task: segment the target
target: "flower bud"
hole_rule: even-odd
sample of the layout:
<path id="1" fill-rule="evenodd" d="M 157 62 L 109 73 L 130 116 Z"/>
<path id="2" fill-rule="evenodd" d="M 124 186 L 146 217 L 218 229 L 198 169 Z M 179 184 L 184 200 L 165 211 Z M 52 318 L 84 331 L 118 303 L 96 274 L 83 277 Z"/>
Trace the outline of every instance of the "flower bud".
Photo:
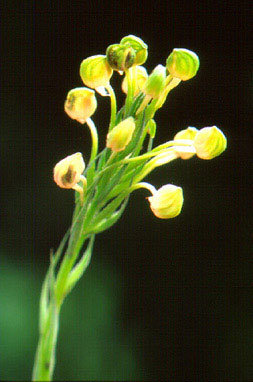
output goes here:
<path id="1" fill-rule="evenodd" d="M 227 144 L 226 138 L 222 131 L 215 126 L 210 127 L 206 127 L 201 129 L 196 135 L 194 139 L 193 144 L 196 150 L 196 153 L 199 158 L 208 160 L 220 155 L 226 148 Z"/>
<path id="2" fill-rule="evenodd" d="M 150 207 L 155 216 L 162 219 L 166 219 L 175 217 L 180 214 L 182 208 L 183 202 L 183 193 L 182 188 L 174 185 L 169 184 L 162 187 L 158 190 L 150 197 L 148 199 L 150 203 Z"/>
<path id="3" fill-rule="evenodd" d="M 187 127 L 189 128 L 180 131 L 175 135 L 174 140 L 174 141 L 181 140 L 194 140 L 195 137 L 198 131 L 199 130 L 194 127 Z M 187 152 L 186 148 L 183 148 L 185 147 L 178 145 L 180 146 L 175 146 L 174 148 L 180 158 L 185 160 L 190 158 L 195 155 L 195 152 Z"/>
<path id="4" fill-rule="evenodd" d="M 109 64 L 108 63 L 105 55 L 95 55 L 83 60 L 80 67 L 80 75 L 82 80 L 85 85 L 89 87 L 94 89 L 101 86 L 106 86 L 109 82 L 113 72 Z"/>
<path id="5" fill-rule="evenodd" d="M 108 47 L 106 51 L 106 56 L 109 63 L 112 69 L 119 71 L 124 71 L 134 65 L 135 58 L 136 55 L 134 49 L 130 46 L 125 45 L 121 44 L 113 44 Z"/>
<path id="6" fill-rule="evenodd" d="M 171 75 L 171 76 L 179 78 L 184 81 L 188 80 L 195 76 L 198 70 L 199 66 L 199 59 L 197 55 L 193 52 L 189 50 L 180 48 L 178 49 L 174 49 L 172 53 L 169 56 L 166 61 L 166 66 L 167 70 Z"/>
<path id="7" fill-rule="evenodd" d="M 112 151 L 117 152 L 123 151 L 130 141 L 131 141 L 133 133 L 135 129 L 135 124 L 134 119 L 133 117 L 129 117 L 121 122 L 117 125 L 107 134 L 107 138 L 106 145 L 109 149 L 110 147 Z"/>
<path id="8" fill-rule="evenodd" d="M 94 91 L 90 89 L 86 88 L 76 88 L 69 91 L 67 95 L 67 98 L 64 105 L 64 109 L 70 118 L 74 119 L 83 124 L 95 111 L 97 107 L 97 103 Z"/>
<path id="9" fill-rule="evenodd" d="M 149 76 L 145 83 L 145 85 L 143 89 L 143 92 L 147 95 L 155 99 L 159 97 L 161 93 L 164 89 L 165 85 L 166 74 L 166 70 L 164 66 L 162 65 L 158 65 L 152 72 Z"/>
<path id="10" fill-rule="evenodd" d="M 137 84 L 134 96 L 135 96 L 142 90 L 145 83 L 148 77 L 148 75 L 146 69 L 142 66 L 136 66 L 136 76 Z M 127 78 L 125 76 L 122 82 L 122 90 L 126 95 L 128 91 L 128 89 Z"/>
<path id="11" fill-rule="evenodd" d="M 154 138 L 156 134 L 156 123 L 154 119 L 150 119 L 147 124 L 147 131 L 151 138 Z"/>
<path id="12" fill-rule="evenodd" d="M 133 35 L 129 35 L 121 39 L 120 44 L 125 44 L 123 45 L 131 46 L 134 50 L 136 55 L 135 58 L 134 64 L 137 65 L 141 65 L 146 61 L 148 54 L 147 50 L 148 46 L 139 38 Z"/>
<path id="13" fill-rule="evenodd" d="M 64 188 L 70 189 L 74 187 L 80 180 L 82 174 L 85 168 L 85 166 L 82 155 L 80 152 L 79 152 L 72 155 L 68 156 L 59 162 L 58 162 L 54 168 L 54 180 L 59 187 Z"/>

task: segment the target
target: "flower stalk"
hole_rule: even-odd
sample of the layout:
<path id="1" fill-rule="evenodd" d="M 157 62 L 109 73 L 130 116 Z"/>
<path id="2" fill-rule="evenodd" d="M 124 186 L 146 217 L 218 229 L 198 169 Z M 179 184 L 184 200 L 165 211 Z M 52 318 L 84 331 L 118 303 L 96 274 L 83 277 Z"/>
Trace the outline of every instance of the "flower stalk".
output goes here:
<path id="1" fill-rule="evenodd" d="M 91 151 L 88 163 L 85 168 L 86 155 L 77 152 L 59 161 L 54 168 L 54 180 L 58 187 L 75 190 L 75 205 L 71 227 L 63 239 L 57 251 L 50 256 L 50 264 L 42 288 L 40 306 L 39 340 L 35 358 L 33 373 L 33 381 L 52 381 L 56 359 L 56 347 L 61 307 L 65 299 L 85 272 L 91 260 L 95 236 L 113 226 L 119 220 L 127 205 L 131 192 L 143 188 L 150 192 L 151 196 L 147 198 L 152 212 L 160 219 L 168 219 L 176 217 L 181 211 L 183 204 L 183 192 L 181 187 L 168 184 L 157 189 L 143 179 L 157 167 L 165 165 L 177 159 L 189 159 L 195 155 L 202 159 L 211 159 L 221 154 L 226 148 L 226 137 L 216 126 L 200 129 L 192 127 L 180 131 L 174 138 L 153 148 L 157 125 L 154 119 L 157 110 L 163 106 L 170 91 L 182 81 L 188 80 L 196 75 L 199 65 L 198 57 L 195 53 L 185 49 L 175 49 L 167 59 L 166 66 L 158 65 L 148 76 L 145 68 L 140 66 L 147 60 L 148 47 L 140 38 L 130 35 L 125 37 L 117 44 L 109 45 L 105 55 L 90 56 L 82 61 L 80 69 L 80 77 L 87 88 L 75 88 L 68 92 L 64 107 L 65 111 L 69 117 L 88 127 L 91 134 Z M 95 112 L 98 104 L 96 95 L 109 95 L 111 103 L 111 115 L 104 148 L 99 152 L 98 131 L 91 117 Z M 122 88 L 126 95 L 125 103 L 118 112 L 115 92 L 109 81 L 114 71 L 124 71 L 125 77 Z"/>

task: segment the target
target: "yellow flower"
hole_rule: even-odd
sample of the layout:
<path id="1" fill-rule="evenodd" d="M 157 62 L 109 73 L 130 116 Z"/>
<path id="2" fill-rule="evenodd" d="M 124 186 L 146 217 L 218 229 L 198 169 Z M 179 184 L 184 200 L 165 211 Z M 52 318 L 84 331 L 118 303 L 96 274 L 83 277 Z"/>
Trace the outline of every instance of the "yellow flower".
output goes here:
<path id="1" fill-rule="evenodd" d="M 97 107 L 97 103 L 94 90 L 89 89 L 84 87 L 82 88 L 77 88 L 73 89 L 67 94 L 67 98 L 64 105 L 64 109 L 70 118 L 74 119 L 83 124 L 84 124 L 89 117 L 94 114 Z"/>
<path id="2" fill-rule="evenodd" d="M 169 184 L 162 187 L 158 190 L 150 197 L 148 199 L 150 203 L 150 207 L 156 217 L 163 219 L 173 218 L 180 214 L 182 208 L 183 202 L 183 193 L 182 188 L 174 185 Z"/>
<path id="3" fill-rule="evenodd" d="M 82 80 L 85 85 L 93 89 L 95 89 L 102 86 L 105 87 L 107 86 L 113 73 L 113 71 L 108 62 L 105 55 L 96 55 L 87 58 L 82 61 L 80 68 L 80 75 Z"/>
<path id="4" fill-rule="evenodd" d="M 121 122 L 117 125 L 107 134 L 107 138 L 106 145 L 109 149 L 110 147 L 112 151 L 117 152 L 123 151 L 127 145 L 128 145 L 132 138 L 133 133 L 135 129 L 135 124 L 134 119 L 133 117 L 129 117 Z"/>
<path id="5" fill-rule="evenodd" d="M 148 55 L 147 46 L 141 39 L 133 35 L 128 35 L 121 39 L 120 44 L 122 44 L 130 46 L 134 49 L 136 55 L 135 58 L 134 63 L 135 65 L 139 65 L 143 64 L 146 60 Z"/>
<path id="6" fill-rule="evenodd" d="M 188 80 L 195 76 L 199 68 L 199 58 L 194 52 L 187 49 L 179 48 L 175 48 L 169 56 L 166 61 L 166 67 L 171 76 L 178 78 L 184 81 Z"/>
<path id="7" fill-rule="evenodd" d="M 179 131 L 174 137 L 175 145 L 177 144 L 176 140 L 193 140 L 195 137 L 198 131 L 195 127 L 187 127 L 189 128 Z M 178 145 L 180 146 L 174 146 L 174 149 L 180 158 L 185 160 L 188 159 L 189 159 L 196 154 L 194 148 L 189 148 L 182 146 Z"/>
<path id="8" fill-rule="evenodd" d="M 225 150 L 227 145 L 227 141 L 225 136 L 221 130 L 215 126 L 210 127 L 206 127 L 201 129 L 196 135 L 194 139 L 193 144 L 196 150 L 196 154 L 199 158 L 208 160 L 212 159 L 217 156 L 218 156 Z"/>
<path id="9" fill-rule="evenodd" d="M 146 69 L 142 66 L 136 66 L 136 72 L 137 84 L 134 96 L 135 96 L 142 90 L 145 83 L 148 77 L 148 75 Z M 126 95 L 128 91 L 127 79 L 125 76 L 122 82 L 122 90 Z"/>
<path id="10" fill-rule="evenodd" d="M 54 168 L 54 180 L 59 187 L 69 189 L 74 188 L 81 179 L 85 166 L 82 155 L 80 152 L 75 153 L 75 154 L 68 156 L 56 164 Z"/>

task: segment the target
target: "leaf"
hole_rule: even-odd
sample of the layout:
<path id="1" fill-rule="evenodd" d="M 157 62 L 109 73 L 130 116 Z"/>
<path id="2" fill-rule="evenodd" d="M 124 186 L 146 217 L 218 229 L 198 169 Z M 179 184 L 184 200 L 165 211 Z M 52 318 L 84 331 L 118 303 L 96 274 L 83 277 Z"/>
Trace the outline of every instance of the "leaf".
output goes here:
<path id="1" fill-rule="evenodd" d="M 65 296 L 72 290 L 87 268 L 90 262 L 95 237 L 94 233 L 90 238 L 88 246 L 81 259 L 75 266 L 69 274 L 67 279 L 65 292 Z"/>
<path id="2" fill-rule="evenodd" d="M 109 218 L 105 219 L 104 219 L 96 226 L 92 230 L 92 232 L 97 233 L 104 231 L 107 229 L 108 229 L 118 221 L 122 215 L 125 209 L 128 202 L 129 197 L 127 197 L 122 205 L 119 210 L 113 213 Z"/>
<path id="3" fill-rule="evenodd" d="M 65 245 L 69 236 L 70 230 L 68 230 L 64 236 L 57 250 L 53 256 L 53 252 L 51 249 L 50 256 L 50 265 L 44 280 L 42 287 L 41 295 L 40 300 L 40 313 L 39 328 L 41 334 L 44 330 L 44 326 L 48 315 L 48 309 L 50 297 L 50 290 L 52 295 L 53 291 L 53 287 L 54 288 L 53 282 L 54 278 L 54 271 L 57 264 L 63 251 Z"/>

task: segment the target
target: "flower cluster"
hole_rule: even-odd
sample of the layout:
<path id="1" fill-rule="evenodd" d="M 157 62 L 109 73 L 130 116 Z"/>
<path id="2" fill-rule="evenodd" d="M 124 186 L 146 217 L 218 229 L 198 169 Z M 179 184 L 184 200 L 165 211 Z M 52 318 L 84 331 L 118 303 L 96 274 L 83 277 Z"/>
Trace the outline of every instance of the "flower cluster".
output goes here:
<path id="1" fill-rule="evenodd" d="M 92 145 L 90 159 L 86 168 L 81 154 L 77 153 L 69 156 L 59 162 L 54 168 L 54 179 L 58 186 L 65 188 L 71 188 L 77 191 L 75 216 L 81 216 L 83 220 L 83 230 L 85 234 L 90 234 L 100 232 L 112 226 L 120 217 L 125 207 L 130 193 L 139 188 L 146 188 L 153 195 L 147 198 L 150 204 L 150 208 L 156 217 L 164 219 L 176 217 L 181 211 L 183 202 L 183 193 L 182 188 L 171 184 L 166 185 L 157 190 L 154 186 L 142 181 L 144 177 L 156 168 L 178 158 L 185 160 L 189 159 L 195 155 L 202 159 L 211 159 L 221 154 L 226 148 L 226 138 L 220 129 L 215 126 L 198 129 L 192 126 L 178 132 L 173 139 L 153 148 L 153 143 L 156 133 L 156 124 L 154 117 L 157 110 L 163 106 L 169 92 L 183 81 L 189 80 L 195 76 L 199 68 L 199 58 L 195 53 L 189 50 L 179 48 L 172 51 L 163 65 L 157 65 L 149 75 L 146 69 L 143 65 L 148 58 L 148 46 L 140 39 L 132 34 L 121 39 L 119 43 L 112 44 L 106 50 L 105 54 L 92 56 L 83 60 L 80 67 L 80 76 L 85 87 L 75 88 L 68 92 L 64 107 L 66 113 L 81 124 L 87 123 L 91 133 Z M 111 97 L 111 116 L 104 149 L 98 154 L 98 137 L 97 130 L 91 118 L 97 108 L 96 91 L 99 95 Z M 110 82 L 114 71 L 124 75 L 122 83 L 122 90 L 126 95 L 125 104 L 118 111 L 115 94 Z"/>
<path id="2" fill-rule="evenodd" d="M 133 191 L 142 188 L 148 190 L 151 194 L 147 199 L 155 216 L 162 219 L 173 218 L 180 214 L 183 204 L 183 188 L 170 184 L 157 188 L 142 180 L 156 168 L 179 158 L 187 160 L 195 155 L 199 158 L 209 160 L 221 154 L 226 148 L 226 138 L 220 129 L 215 126 L 201 128 L 189 127 L 178 132 L 173 139 L 157 146 L 153 147 L 157 129 L 155 118 L 156 111 L 163 106 L 169 92 L 183 81 L 189 80 L 195 76 L 199 67 L 199 59 L 195 53 L 186 49 L 174 49 L 163 65 L 159 64 L 149 74 L 143 65 L 147 59 L 149 47 L 139 38 L 130 34 L 107 48 L 104 55 L 96 55 L 83 60 L 80 67 L 80 74 L 84 87 L 74 88 L 68 92 L 64 107 L 66 115 L 82 124 L 86 124 L 90 130 L 92 143 L 90 156 L 85 167 L 83 155 L 79 152 L 68 156 L 57 163 L 54 169 L 54 180 L 59 187 L 75 190 L 75 205 L 71 227 L 66 233 L 57 250 L 51 253 L 49 269 L 42 287 L 40 306 L 40 337 L 33 372 L 33 381 L 50 380 L 55 365 L 55 350 L 59 321 L 60 310 L 64 300 L 85 272 L 90 262 L 95 235 L 113 226 L 121 216 Z M 91 117 L 97 109 L 97 95 L 110 97 L 111 111 L 109 124 L 104 148 L 99 152 L 98 131 Z M 124 104 L 118 109 L 115 93 L 110 83 L 114 71 L 124 75 L 122 83 L 122 90 L 126 95 Z"/>

